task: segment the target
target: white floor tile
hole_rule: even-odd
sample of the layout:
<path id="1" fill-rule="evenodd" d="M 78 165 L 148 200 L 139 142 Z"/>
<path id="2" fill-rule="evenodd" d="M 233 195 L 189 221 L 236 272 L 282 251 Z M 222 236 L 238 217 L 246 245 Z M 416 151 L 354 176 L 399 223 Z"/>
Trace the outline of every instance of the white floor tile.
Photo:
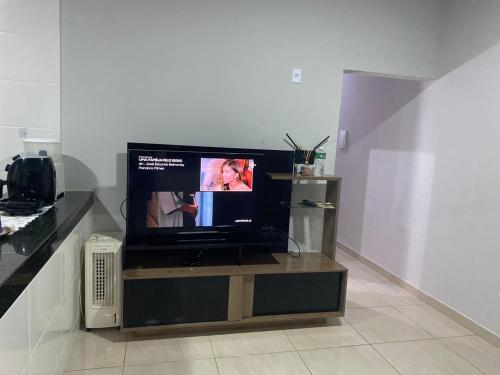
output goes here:
<path id="1" fill-rule="evenodd" d="M 297 352 L 286 352 L 284 353 L 279 353 L 252 355 L 233 357 L 217 358 L 217 362 L 220 375 L 310 375 L 310 373 L 304 364 Z"/>
<path id="2" fill-rule="evenodd" d="M 64 375 L 122 375 L 123 371 L 123 367 L 114 367 L 110 368 L 106 368 L 94 369 L 86 370 L 68 371 L 64 372 Z"/>
<path id="3" fill-rule="evenodd" d="M 366 287 L 362 284 L 356 283 L 348 283 L 347 285 L 346 308 L 378 307 L 383 306 L 391 306 L 391 304 L 381 297 L 378 293 L 374 292 Z"/>
<path id="4" fill-rule="evenodd" d="M 154 363 L 174 361 L 181 361 L 201 359 L 209 359 L 214 357 L 209 337 L 207 336 L 201 336 L 197 337 L 172 338 L 160 339 L 155 339 L 135 341 L 128 342 L 125 361 L 125 365 Z"/>
<path id="5" fill-rule="evenodd" d="M 374 345 L 375 349 L 385 357 L 396 369 L 402 375 L 480 375 L 481 373 L 471 365 L 439 341 L 415 341 L 411 342 L 407 342 L 383 344 Z"/>
<path id="6" fill-rule="evenodd" d="M 374 349 L 368 346 L 360 346 L 325 349 L 302 351 L 299 353 L 313 375 L 394 375 L 398 374 Z"/>
<path id="7" fill-rule="evenodd" d="M 296 350 L 302 350 L 322 348 L 327 348 L 345 346 L 359 345 L 366 344 L 366 341 L 351 327 L 345 321 L 341 320 L 341 325 L 320 327 L 294 329 L 286 330 L 285 333 L 293 344 Z"/>
<path id="8" fill-rule="evenodd" d="M 462 337 L 443 339 L 442 342 L 452 350 L 487 375 L 500 375 L 500 350 L 480 338 L 476 336 L 470 336 L 466 337 Z"/>
<path id="9" fill-rule="evenodd" d="M 430 334 L 393 307 L 377 307 L 373 308 L 353 309 L 347 309 L 345 318 L 349 324 L 353 326 L 369 343 L 376 343 L 402 341 L 424 339 L 429 339 L 433 337 Z"/>
<path id="10" fill-rule="evenodd" d="M 376 282 L 387 282 L 388 280 L 384 276 L 365 265 L 361 263 L 351 263 L 347 265 L 348 271 L 348 277 L 351 282 L 361 283 Z"/>
<path id="11" fill-rule="evenodd" d="M 127 366 L 124 369 L 123 375 L 162 375 L 166 374 L 171 375 L 218 375 L 217 365 L 214 359 L 205 359 L 199 360 L 174 362 L 150 364 Z"/>
<path id="12" fill-rule="evenodd" d="M 66 367 L 66 371 L 73 370 L 91 369 L 98 368 L 123 366 L 126 346 L 126 339 L 118 330 L 101 330 L 90 332 L 85 332 L 81 331 L 78 335 Z"/>
<path id="13" fill-rule="evenodd" d="M 294 351 L 294 349 L 283 330 L 271 331 L 255 332 L 228 334 L 211 336 L 212 345 L 216 357 L 239 356 L 250 354 L 256 354 Z"/>
<path id="14" fill-rule="evenodd" d="M 364 286 L 384 299 L 385 301 L 394 306 L 403 305 L 423 304 L 425 303 L 407 291 L 392 283 L 388 282 L 372 282 L 370 283 L 365 283 Z"/>
<path id="15" fill-rule="evenodd" d="M 471 335 L 473 333 L 439 312 L 427 305 L 410 305 L 408 306 L 399 306 L 396 308 L 405 315 L 416 322 L 422 327 L 436 337 L 449 337 Z"/>

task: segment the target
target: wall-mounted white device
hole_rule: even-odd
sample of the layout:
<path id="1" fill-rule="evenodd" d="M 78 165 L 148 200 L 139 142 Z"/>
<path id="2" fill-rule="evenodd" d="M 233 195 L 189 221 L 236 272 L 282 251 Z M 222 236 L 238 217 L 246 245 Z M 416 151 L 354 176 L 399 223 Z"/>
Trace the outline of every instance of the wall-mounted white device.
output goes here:
<path id="1" fill-rule="evenodd" d="M 299 68 L 293 68 L 292 71 L 292 83 L 301 83 L 302 70 Z"/>
<path id="2" fill-rule="evenodd" d="M 85 244 L 85 324 L 86 328 L 100 328 L 120 326 L 121 322 L 121 253 L 123 238 L 123 234 L 118 232 L 108 233 L 92 234 L 89 239 Z"/>
<path id="3" fill-rule="evenodd" d="M 344 129 L 339 131 L 338 140 L 338 145 L 339 149 L 344 150 L 347 148 L 347 141 L 348 131 Z"/>

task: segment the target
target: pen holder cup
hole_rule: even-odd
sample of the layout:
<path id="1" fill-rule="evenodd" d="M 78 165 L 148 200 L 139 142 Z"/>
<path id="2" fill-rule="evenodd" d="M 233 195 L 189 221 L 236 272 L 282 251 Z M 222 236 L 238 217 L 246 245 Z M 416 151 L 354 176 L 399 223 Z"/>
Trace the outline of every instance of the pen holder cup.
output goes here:
<path id="1" fill-rule="evenodd" d="M 313 175 L 314 163 L 316 152 L 311 150 L 297 150 L 294 154 L 294 171 L 296 175 L 302 175 L 306 176 L 309 175 Z"/>
<path id="2" fill-rule="evenodd" d="M 301 150 L 296 150 L 294 154 L 294 160 L 295 164 L 306 164 L 313 165 L 314 163 L 316 153 L 315 151 Z"/>

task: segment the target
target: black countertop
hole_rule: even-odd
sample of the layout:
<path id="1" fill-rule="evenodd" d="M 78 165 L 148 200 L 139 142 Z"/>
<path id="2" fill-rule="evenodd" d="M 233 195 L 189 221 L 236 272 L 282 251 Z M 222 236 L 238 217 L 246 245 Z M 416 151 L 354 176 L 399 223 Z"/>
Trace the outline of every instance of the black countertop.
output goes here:
<path id="1" fill-rule="evenodd" d="M 93 204 L 93 192 L 66 192 L 65 196 L 56 202 L 54 207 L 11 236 L 0 238 L 0 319 L 12 304 L 23 291 L 85 214 Z"/>

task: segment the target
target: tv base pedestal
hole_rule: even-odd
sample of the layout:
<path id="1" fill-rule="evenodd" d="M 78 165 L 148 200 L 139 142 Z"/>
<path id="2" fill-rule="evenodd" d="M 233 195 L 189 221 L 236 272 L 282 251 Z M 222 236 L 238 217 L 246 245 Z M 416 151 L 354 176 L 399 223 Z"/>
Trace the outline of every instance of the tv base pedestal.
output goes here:
<path id="1" fill-rule="evenodd" d="M 241 265 L 220 262 L 203 266 L 191 267 L 178 264 L 174 261 L 166 267 L 164 263 L 159 267 L 146 266 L 136 263 L 123 270 L 123 308 L 122 331 L 178 330 L 185 328 L 202 328 L 226 326 L 242 326 L 256 324 L 318 319 L 343 316 L 345 309 L 347 269 L 330 258 L 320 253 L 302 253 L 301 258 L 293 258 L 285 253 L 257 254 L 241 256 L 239 251 Z"/>

